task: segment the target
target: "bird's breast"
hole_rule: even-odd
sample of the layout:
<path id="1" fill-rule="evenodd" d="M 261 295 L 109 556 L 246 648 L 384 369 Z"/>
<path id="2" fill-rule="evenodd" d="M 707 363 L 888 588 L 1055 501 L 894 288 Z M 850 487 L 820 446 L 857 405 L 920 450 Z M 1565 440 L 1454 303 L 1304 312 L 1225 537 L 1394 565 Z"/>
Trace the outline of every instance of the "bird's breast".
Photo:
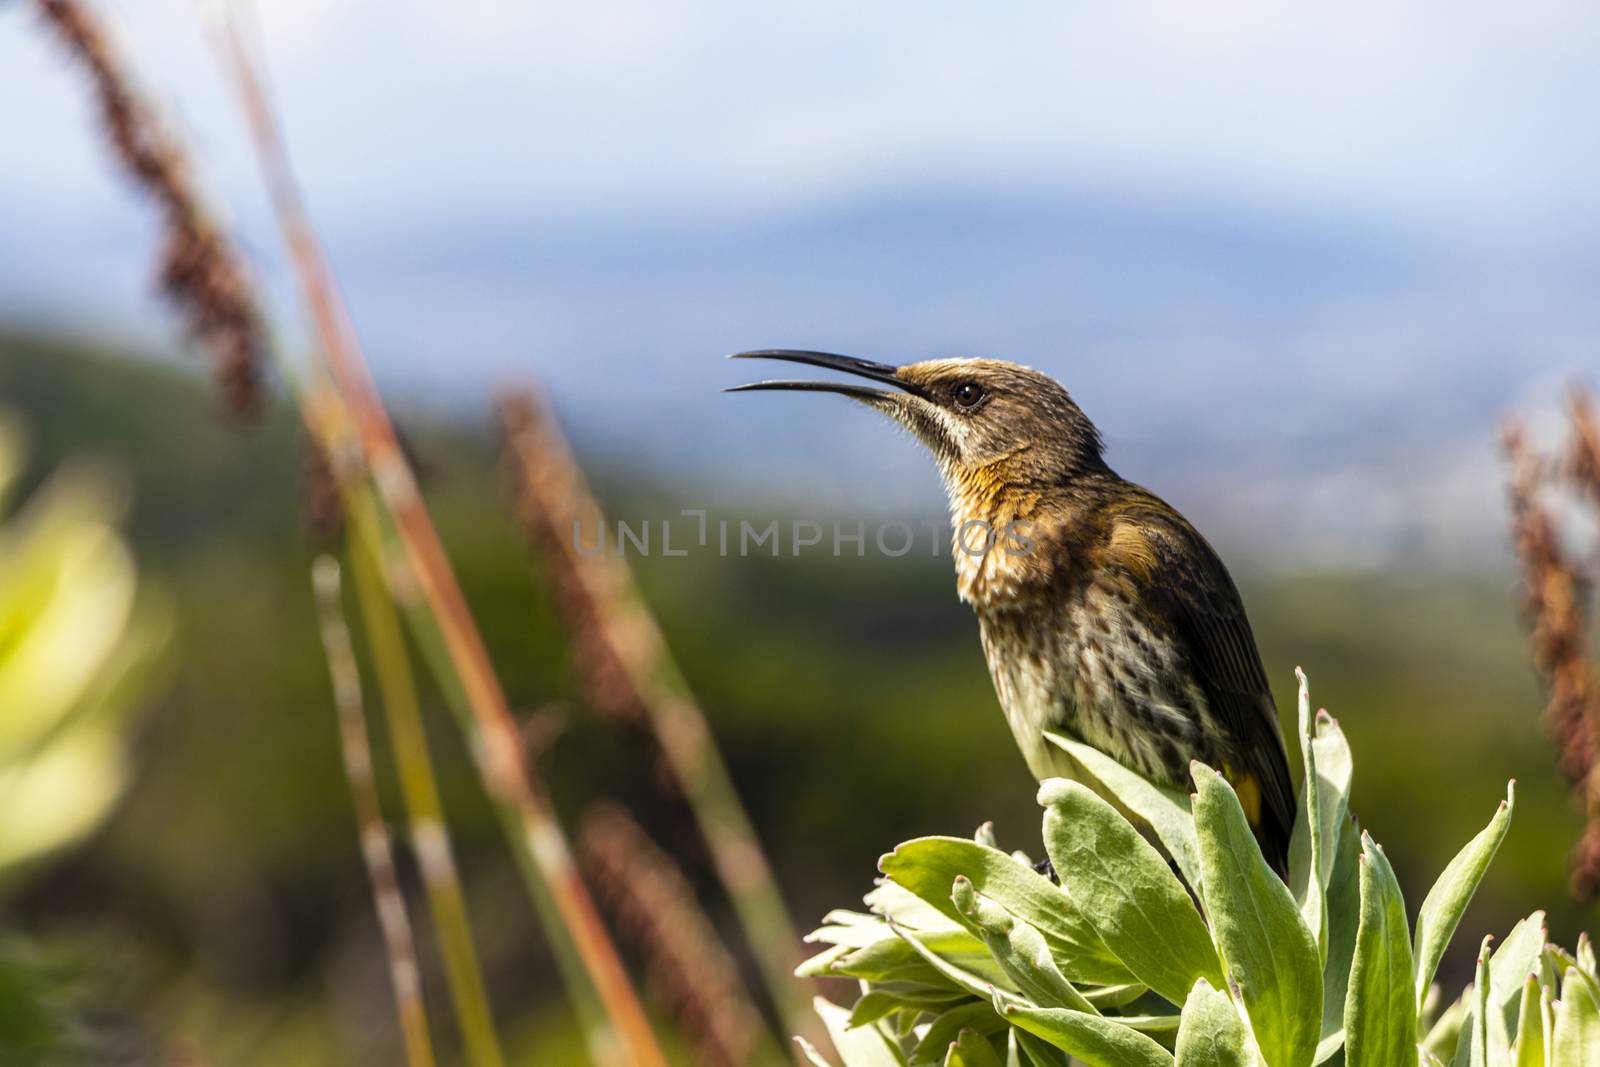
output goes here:
<path id="1" fill-rule="evenodd" d="M 985 654 L 1000 705 L 1030 771 L 1039 779 L 1052 776 L 1054 760 L 1043 731 L 1059 727 L 1071 718 L 1071 708 L 1062 696 L 1070 692 L 1070 680 L 1064 675 L 1056 653 L 1057 636 L 1049 623 L 1014 611 L 980 612 L 980 633 Z"/>
<path id="2" fill-rule="evenodd" d="M 1031 771 L 1040 778 L 1061 773 L 1057 749 L 1042 737 L 1046 729 L 1067 733 L 1158 781 L 1182 782 L 1207 714 L 1203 693 L 1192 678 L 1180 648 L 1139 609 L 1138 601 L 1112 583 L 1091 583 L 1080 589 L 1057 589 L 1055 598 L 979 613 L 983 645 L 999 701 Z"/>

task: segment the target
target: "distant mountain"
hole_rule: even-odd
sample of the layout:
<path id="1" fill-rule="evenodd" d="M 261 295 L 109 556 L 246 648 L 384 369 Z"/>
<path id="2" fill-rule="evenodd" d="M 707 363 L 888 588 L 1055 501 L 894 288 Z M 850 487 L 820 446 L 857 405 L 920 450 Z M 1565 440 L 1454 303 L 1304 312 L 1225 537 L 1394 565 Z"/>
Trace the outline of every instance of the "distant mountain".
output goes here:
<path id="1" fill-rule="evenodd" d="M 359 326 L 387 383 L 429 403 L 481 408 L 486 387 L 499 378 L 534 374 L 549 383 L 580 436 L 594 447 L 688 485 L 712 485 L 732 497 L 923 513 L 942 507 L 937 485 L 914 448 L 867 414 L 823 397 L 723 397 L 718 391 L 750 371 L 721 363 L 723 352 L 772 344 L 834 349 L 894 361 L 952 354 L 1001 355 L 1059 375 L 1107 433 L 1115 465 L 1166 494 L 1222 537 L 1288 566 L 1328 560 L 1485 560 L 1500 546 L 1499 488 L 1491 441 L 1495 422 L 1509 407 L 1552 403 L 1567 376 L 1600 365 L 1591 339 L 1600 334 L 1600 310 L 1587 296 L 1600 270 L 1556 244 L 1510 249 L 1372 222 L 1312 218 L 1249 207 L 1155 201 L 1091 190 L 1048 195 L 969 190 L 811 207 L 783 217 L 591 222 L 555 218 L 431 221 L 377 231 L 333 231 L 328 236 Z M 55 316 L 78 300 L 91 322 L 127 318 L 144 235 L 112 227 L 81 252 L 57 242 L 39 269 L 0 268 L 0 293 L 28 293 L 27 309 Z"/>

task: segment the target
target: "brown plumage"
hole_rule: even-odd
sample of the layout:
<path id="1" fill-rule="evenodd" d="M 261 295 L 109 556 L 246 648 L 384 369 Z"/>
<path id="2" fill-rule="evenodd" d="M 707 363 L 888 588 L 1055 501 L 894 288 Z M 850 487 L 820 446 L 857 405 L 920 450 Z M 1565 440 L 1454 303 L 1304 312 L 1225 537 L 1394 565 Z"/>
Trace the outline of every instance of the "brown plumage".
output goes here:
<path id="1" fill-rule="evenodd" d="M 896 367 L 821 353 L 775 350 L 740 354 L 827 367 L 895 386 L 896 392 L 852 383 L 771 381 L 740 388 L 837 392 L 864 402 L 909 428 L 930 450 L 941 470 L 950 499 L 958 593 L 975 610 L 999 700 L 1029 768 L 1036 777 L 1081 776 L 1069 756 L 1042 736 L 1047 729 L 1073 735 L 1159 783 L 1188 790 L 1190 761 L 1198 759 L 1222 771 L 1234 785 L 1269 863 L 1284 871 L 1294 810 L 1293 790 L 1277 712 L 1238 592 L 1215 551 L 1185 518 L 1154 494 L 1119 477 L 1105 462 L 1099 432 L 1058 383 L 1035 370 L 998 360 L 946 359 Z"/>

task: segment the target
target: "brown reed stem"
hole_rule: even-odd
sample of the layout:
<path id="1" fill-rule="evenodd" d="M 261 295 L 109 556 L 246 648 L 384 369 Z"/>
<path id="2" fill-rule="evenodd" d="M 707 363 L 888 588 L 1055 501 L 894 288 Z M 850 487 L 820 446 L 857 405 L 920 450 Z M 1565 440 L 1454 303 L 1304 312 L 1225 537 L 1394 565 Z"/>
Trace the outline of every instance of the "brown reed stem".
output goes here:
<path id="1" fill-rule="evenodd" d="M 510 833 L 509 838 L 580 1012 L 589 1004 L 588 989 L 604 1007 L 604 1018 L 590 1018 L 591 1054 L 604 1063 L 620 1053 L 627 1062 L 652 1067 L 666 1063 L 639 1001 L 574 864 L 571 848 L 542 789 L 536 785 L 525 760 L 516 724 L 380 398 L 298 190 L 277 122 L 235 25 L 226 19 L 216 40 L 218 54 L 235 87 L 335 390 L 350 416 L 365 466 L 393 524 L 409 571 L 436 627 L 471 715 L 463 721 L 482 778 Z"/>
<path id="2" fill-rule="evenodd" d="M 1573 435 L 1563 469 L 1567 480 L 1575 490 L 1589 499 L 1596 509 L 1600 509 L 1600 419 L 1592 393 L 1587 388 L 1575 387 L 1570 390 L 1568 412 Z"/>
<path id="3" fill-rule="evenodd" d="M 672 858 L 656 846 L 625 810 L 616 804 L 600 804 L 587 811 L 577 832 L 580 861 L 619 925 L 644 952 L 653 989 L 670 1008 L 695 1046 L 694 1062 L 711 1067 L 743 1067 L 759 1060 L 773 1062 L 780 1058 L 767 1035 L 765 1026 L 741 981 L 735 961 L 728 954 L 695 897 L 694 891 Z"/>
<path id="4" fill-rule="evenodd" d="M 419 520 L 414 483 L 394 447 L 392 431 L 358 355 L 346 356 L 342 347 L 353 340 L 338 329 L 343 314 L 284 165 L 265 168 L 278 198 L 323 343 L 342 386 L 350 389 L 365 417 L 357 420 L 366 454 L 355 464 L 341 455 L 338 465 L 375 470 L 392 498 L 401 498 L 400 524 L 409 534 L 410 555 L 425 562 L 439 627 L 450 647 L 450 668 L 462 672 L 441 680 L 447 691 L 471 694 L 488 725 L 475 738 L 490 789 L 505 811 L 514 851 L 552 936 L 552 944 L 580 1008 L 596 999 L 586 970 L 619 1024 L 620 1042 L 602 1016 L 590 1030 L 597 1061 L 610 1063 L 619 1047 L 637 1064 L 663 1062 L 627 981 L 573 869 L 568 848 L 541 795 L 527 783 L 518 786 L 516 761 L 503 754 L 516 751 L 515 731 L 494 715 L 497 689 L 479 645 L 447 567 L 425 515 Z M 184 313 L 192 332 L 214 357 L 229 406 L 242 413 L 259 405 L 260 354 L 269 351 L 246 272 L 203 210 L 189 180 L 183 153 L 140 100 L 98 25 L 75 0 L 38 0 L 41 12 L 92 72 L 109 137 L 124 168 L 164 208 L 168 231 L 161 274 L 165 290 Z M 324 456 L 347 444 L 343 435 L 328 429 L 342 420 L 344 401 L 320 381 L 298 392 L 302 414 Z M 276 137 L 260 90 L 237 39 L 231 33 L 219 48 L 226 64 L 233 60 L 254 130 Z"/>
<path id="5" fill-rule="evenodd" d="M 331 556 L 318 556 L 313 569 L 313 585 L 319 610 L 321 635 L 338 713 L 342 756 L 361 841 L 361 847 L 386 948 L 389 971 L 409 1067 L 433 1067 L 434 1061 L 410 922 L 397 877 L 388 830 L 384 824 L 374 777 L 370 744 L 365 719 L 360 678 L 343 609 L 339 565 Z"/>
<path id="6" fill-rule="evenodd" d="M 348 551 L 365 636 L 372 657 L 409 822 L 411 838 L 432 919 L 439 936 L 440 951 L 468 1062 L 473 1067 L 502 1067 L 504 1061 L 469 924 L 465 897 L 458 875 L 429 749 L 403 631 L 381 574 L 381 547 L 374 538 L 360 536 L 376 527 L 373 516 L 353 525 Z"/>
<path id="7" fill-rule="evenodd" d="M 708 724 L 626 564 L 615 553 L 579 553 L 575 539 L 579 529 L 599 529 L 605 518 L 564 436 L 531 389 L 504 395 L 499 405 L 499 420 L 506 443 L 508 465 L 518 485 L 518 512 L 555 582 L 591 702 L 620 715 L 645 716 L 689 805 L 768 988 L 790 1033 L 811 1033 L 815 1028 L 794 971 L 800 942 L 768 862 L 723 761 Z"/>
<path id="8" fill-rule="evenodd" d="M 1558 748 L 1558 767 L 1571 782 L 1587 818 L 1585 831 L 1571 854 L 1572 884 L 1575 894 L 1588 899 L 1600 885 L 1600 765 L 1596 758 L 1600 727 L 1600 674 L 1589 658 L 1592 645 L 1590 606 L 1595 579 L 1565 547 L 1557 520 L 1542 500 L 1559 476 L 1561 465 L 1537 454 L 1528 443 L 1520 425 L 1512 423 L 1502 431 L 1502 447 L 1512 465 L 1508 494 L 1513 546 L 1523 572 L 1523 616 L 1528 632 L 1533 661 L 1545 684 L 1547 701 L 1543 719 Z M 1582 457 L 1584 427 L 1594 422 L 1574 394 L 1573 419 L 1577 437 L 1572 456 Z M 1579 484 L 1575 488 L 1587 489 L 1600 504 L 1600 487 Z M 1568 470 L 1582 471 L 1582 459 L 1574 459 Z"/>

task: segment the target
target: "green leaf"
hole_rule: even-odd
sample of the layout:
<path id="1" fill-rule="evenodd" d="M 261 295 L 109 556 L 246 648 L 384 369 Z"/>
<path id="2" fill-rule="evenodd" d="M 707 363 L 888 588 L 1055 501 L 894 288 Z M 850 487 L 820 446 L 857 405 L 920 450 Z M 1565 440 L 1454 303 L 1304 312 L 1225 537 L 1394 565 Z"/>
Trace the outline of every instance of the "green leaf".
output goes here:
<path id="1" fill-rule="evenodd" d="M 1122 984 L 1134 978 L 1105 944 L 1068 895 L 1048 879 L 1003 852 L 960 838 L 926 837 L 904 843 L 879 861 L 884 874 L 956 923 L 967 924 L 949 898 L 955 877 L 965 874 L 979 891 L 1043 934 L 1060 969 L 1072 980 L 1095 984 Z"/>
<path id="2" fill-rule="evenodd" d="M 920 955 L 945 979 L 962 990 L 984 1000 L 989 1000 L 997 988 L 994 983 L 973 972 L 949 962 L 927 947 L 921 940 L 923 935 L 902 928 L 897 925 L 893 928 L 899 936 Z M 1009 986 L 1009 979 L 1005 985 Z"/>
<path id="3" fill-rule="evenodd" d="M 1525 979 L 1538 968 L 1541 954 L 1548 938 L 1544 911 L 1537 911 L 1516 924 L 1494 953 L 1490 962 L 1491 999 L 1501 1012 L 1507 1034 L 1514 1039 L 1518 1032 Z"/>
<path id="4" fill-rule="evenodd" d="M 815 1010 L 821 1019 L 845 1067 L 905 1067 L 905 1060 L 883 1032 L 874 1026 L 851 1028 L 848 1011 L 822 997 L 816 997 L 813 1002 Z"/>
<path id="5" fill-rule="evenodd" d="M 1446 1061 L 1458 1047 L 1468 1014 L 1465 994 L 1447 1008 L 1431 1026 L 1421 1044 L 1424 1052 Z"/>
<path id="6" fill-rule="evenodd" d="M 1587 988 L 1592 998 L 1600 1003 L 1600 982 L 1582 970 L 1581 966 L 1574 954 L 1555 944 L 1549 944 L 1545 946 L 1544 958 L 1549 962 L 1554 973 L 1563 976 L 1570 970 L 1577 972 L 1579 978 Z M 1551 985 L 1556 984 L 1552 979 Z"/>
<path id="7" fill-rule="evenodd" d="M 804 978 L 827 977 L 833 974 L 832 967 L 840 959 L 849 954 L 852 950 L 849 946 L 837 945 L 832 946 L 802 962 L 796 969 L 794 973 L 796 977 Z"/>
<path id="8" fill-rule="evenodd" d="M 811 1042 L 802 1037 L 797 1036 L 792 1039 L 800 1050 L 806 1061 L 814 1067 L 834 1067 Z"/>
<path id="9" fill-rule="evenodd" d="M 1514 1048 L 1513 1067 L 1546 1067 L 1546 1038 L 1543 1015 L 1541 1008 L 1542 991 L 1536 976 L 1530 973 L 1522 984 Z"/>
<path id="10" fill-rule="evenodd" d="M 1600 1010 L 1580 970 L 1576 966 L 1568 968 L 1563 977 L 1560 1000 L 1554 1003 L 1553 1063 L 1561 1065 L 1584 1065 L 1600 1063 Z"/>
<path id="11" fill-rule="evenodd" d="M 1333 872 L 1327 891 L 1328 947 L 1323 976 L 1324 992 L 1322 1023 L 1315 1063 L 1324 1063 L 1343 1046 L 1345 1002 L 1360 918 L 1359 874 L 1361 850 L 1361 833 L 1358 821 L 1352 814 L 1339 834 Z"/>
<path id="12" fill-rule="evenodd" d="M 1296 667 L 1298 685 L 1297 720 L 1303 766 L 1302 786 L 1291 836 L 1289 857 L 1290 869 L 1289 886 L 1304 920 L 1318 942 L 1320 952 L 1325 955 L 1327 917 L 1324 884 L 1320 878 L 1321 854 L 1324 842 L 1320 832 L 1322 790 L 1317 787 L 1318 777 L 1313 744 L 1314 728 L 1310 707 L 1308 681 L 1304 671 Z"/>
<path id="13" fill-rule="evenodd" d="M 1194 806 L 1208 913 L 1229 981 L 1238 988 L 1258 1046 L 1268 1067 L 1306 1067 L 1312 1063 L 1319 1036 L 1323 997 L 1320 952 L 1287 887 L 1266 864 L 1232 787 L 1213 769 L 1197 762 L 1190 767 L 1198 790 Z"/>
<path id="14" fill-rule="evenodd" d="M 1215 989 L 1203 978 L 1197 981 L 1184 1002 L 1176 1043 L 1176 1067 L 1253 1067 L 1254 1059 L 1248 1048 L 1248 1036 L 1244 1023 L 1227 994 Z"/>
<path id="15" fill-rule="evenodd" d="M 978 827 L 974 834 L 973 840 L 977 843 L 986 847 L 999 849 L 998 842 L 992 821 L 986 821 Z"/>
<path id="16" fill-rule="evenodd" d="M 1045 738 L 1069 753 L 1083 769 L 1094 777 L 1113 801 L 1132 816 L 1150 827 L 1187 882 L 1200 894 L 1202 888 L 1201 869 L 1189 799 L 1183 792 L 1156 785 L 1100 751 L 1066 736 L 1046 731 Z"/>
<path id="17" fill-rule="evenodd" d="M 1180 1026 L 1181 1016 L 1175 1012 L 1154 1014 L 1122 1015 L 1109 1016 L 1115 1021 L 1134 1030 L 1151 1035 L 1170 1035 L 1174 1038 Z"/>
<path id="18" fill-rule="evenodd" d="M 1507 1035 L 1505 1021 L 1494 998 L 1491 962 L 1492 937 L 1486 937 L 1481 946 L 1474 983 L 1468 997 L 1468 1016 L 1452 1063 L 1474 1067 L 1510 1067 L 1510 1041 Z"/>
<path id="19" fill-rule="evenodd" d="M 907 981 L 939 984 L 943 979 L 919 954 L 885 924 L 884 931 L 888 937 L 857 949 L 834 961 L 826 972 L 828 976 L 850 977 L 871 981 Z M 996 964 L 984 942 L 966 930 L 952 928 L 918 932 L 921 943 L 942 958 L 987 980 L 1009 987 L 1011 982 Z"/>
<path id="20" fill-rule="evenodd" d="M 1550 943 L 1540 957 L 1538 972 L 1541 986 L 1551 991 L 1553 1000 L 1556 991 L 1559 987 L 1560 977 L 1567 965 L 1559 956 L 1560 948 Z"/>
<path id="21" fill-rule="evenodd" d="M 961 1030 L 956 1041 L 949 1045 L 948 1053 L 944 1061 L 944 1067 L 1002 1067 L 1001 1061 L 984 1036 L 973 1030 Z"/>
<path id="22" fill-rule="evenodd" d="M 996 1000 L 995 1009 L 1012 1025 L 1040 1038 L 1090 1067 L 1173 1067 L 1173 1058 L 1162 1046 L 1152 1039 L 1106 1017 L 1065 1009 L 1034 1008 Z"/>
<path id="23" fill-rule="evenodd" d="M 853 948 L 860 948 L 893 936 L 886 923 L 873 916 L 867 916 L 865 921 L 850 920 L 830 922 L 814 930 L 803 938 L 804 943 L 813 944 L 841 945 Z M 828 920 L 840 919 L 849 913 L 835 911 L 829 913 Z"/>
<path id="24" fill-rule="evenodd" d="M 1181 1003 L 1198 977 L 1222 985 L 1221 965 L 1208 931 L 1189 894 L 1154 847 L 1106 801 L 1080 782 L 1050 778 L 1041 787 L 1037 798 L 1045 810 L 1043 829 L 1046 850 L 1063 887 L 1104 943 L 1138 980 L 1174 1003 Z"/>
<path id="25" fill-rule="evenodd" d="M 984 1035 L 998 1033 L 1008 1025 L 994 1012 L 991 1002 L 985 999 L 968 1001 L 942 1012 L 933 1019 L 912 1052 L 910 1059 L 915 1064 L 940 1062 L 950 1044 L 955 1041 L 963 1030 L 974 1031 Z"/>
<path id="26" fill-rule="evenodd" d="M 908 1002 L 883 991 L 873 990 L 860 996 L 849 1011 L 848 1024 L 852 1029 L 875 1022 L 906 1006 Z"/>
<path id="27" fill-rule="evenodd" d="M 836 926 L 869 925 L 882 925 L 880 917 L 874 914 L 841 908 L 832 910 L 825 915 L 822 921 L 825 928 Z M 805 940 L 812 940 L 816 932 L 814 930 L 813 935 L 809 935 Z"/>
<path id="28" fill-rule="evenodd" d="M 1488 825 L 1453 858 L 1427 895 L 1417 917 L 1415 939 L 1415 974 L 1414 995 L 1419 1011 L 1443 955 L 1462 915 L 1509 828 L 1514 808 L 1514 782 L 1508 784 L 1507 796 Z"/>
<path id="29" fill-rule="evenodd" d="M 1306 675 L 1296 668 L 1299 685 L 1298 716 L 1304 771 L 1302 790 L 1290 844 L 1290 886 L 1307 924 L 1318 937 L 1319 950 L 1326 960 L 1328 942 L 1327 892 L 1334 870 L 1341 830 L 1346 817 L 1353 764 L 1349 747 L 1336 721 L 1323 710 L 1312 716 Z"/>
<path id="30" fill-rule="evenodd" d="M 1479 1019 L 1477 1004 L 1482 998 L 1494 1018 L 1486 1021 L 1487 1031 L 1497 1036 L 1480 1041 L 1486 1056 L 1502 1044 L 1508 1047 L 1518 1031 L 1523 984 L 1529 974 L 1542 968 L 1545 956 L 1573 958 L 1554 946 L 1546 946 L 1546 929 L 1543 912 L 1536 912 L 1515 924 L 1498 951 L 1489 954 L 1487 987 L 1482 989 L 1476 981 L 1464 1001 L 1461 1030 L 1451 1062 L 1462 1067 L 1475 1063 L 1473 1042 Z M 1431 1033 L 1428 1042 L 1433 1048 L 1440 1044 Z M 1508 1051 L 1503 1061 L 1491 1057 L 1489 1062 L 1510 1062 Z M 1487 940 L 1483 951 L 1488 955 Z"/>
<path id="31" fill-rule="evenodd" d="M 1349 1067 L 1401 1067 L 1418 1062 L 1416 1006 L 1412 984 L 1414 972 L 1405 906 L 1395 875 L 1382 849 L 1363 833 L 1359 880 L 1360 919 L 1344 1014 L 1346 1062 Z"/>
<path id="32" fill-rule="evenodd" d="M 1555 1018 L 1554 985 L 1547 986 L 1541 984 L 1540 999 L 1540 1007 L 1541 1019 L 1545 1036 L 1545 1044 L 1548 1050 L 1547 1057 L 1553 1063 Z"/>
<path id="33" fill-rule="evenodd" d="M 964 992 L 941 986 L 935 987 L 905 983 L 875 984 L 856 1001 L 849 1012 L 849 1026 L 857 1027 L 877 1022 L 896 1012 L 907 1011 L 914 1015 L 924 1011 L 935 1012 L 944 1010 L 965 1000 Z"/>
<path id="34" fill-rule="evenodd" d="M 1579 934 L 1577 943 L 1576 956 L 1581 971 L 1591 979 L 1596 978 L 1596 959 L 1592 941 L 1586 931 Z"/>
<path id="35" fill-rule="evenodd" d="M 1012 1028 L 1011 1032 L 1019 1055 L 1018 1062 L 1025 1067 L 1078 1067 L 1077 1063 L 1064 1051 L 1026 1031 Z"/>
<path id="36" fill-rule="evenodd" d="M 1135 1002 L 1148 991 L 1147 987 L 1139 983 L 1130 983 L 1122 985 L 1086 987 L 1082 990 L 1086 999 L 1098 1009 L 1119 1008 Z"/>
<path id="37" fill-rule="evenodd" d="M 1017 918 L 997 903 L 979 894 L 965 876 L 957 876 L 952 891 L 952 900 L 958 911 L 973 925 L 995 961 L 1021 994 L 1036 1005 L 1047 1007 L 1067 1007 L 1095 1014 L 1100 1014 L 1061 973 L 1052 960 L 1048 946 L 1037 930 Z"/>
<path id="38" fill-rule="evenodd" d="M 882 878 L 863 899 L 875 916 L 903 927 L 922 931 L 937 930 L 961 930 L 965 927 L 954 918 L 887 878 Z"/>
<path id="39" fill-rule="evenodd" d="M 1336 843 L 1347 822 L 1348 804 L 1353 776 L 1353 757 L 1347 740 L 1338 722 L 1324 710 L 1319 710 L 1315 718 L 1315 730 L 1312 743 L 1316 758 L 1321 804 L 1320 812 L 1321 846 L 1319 850 L 1320 872 L 1323 885 L 1327 885 L 1331 877 Z"/>

